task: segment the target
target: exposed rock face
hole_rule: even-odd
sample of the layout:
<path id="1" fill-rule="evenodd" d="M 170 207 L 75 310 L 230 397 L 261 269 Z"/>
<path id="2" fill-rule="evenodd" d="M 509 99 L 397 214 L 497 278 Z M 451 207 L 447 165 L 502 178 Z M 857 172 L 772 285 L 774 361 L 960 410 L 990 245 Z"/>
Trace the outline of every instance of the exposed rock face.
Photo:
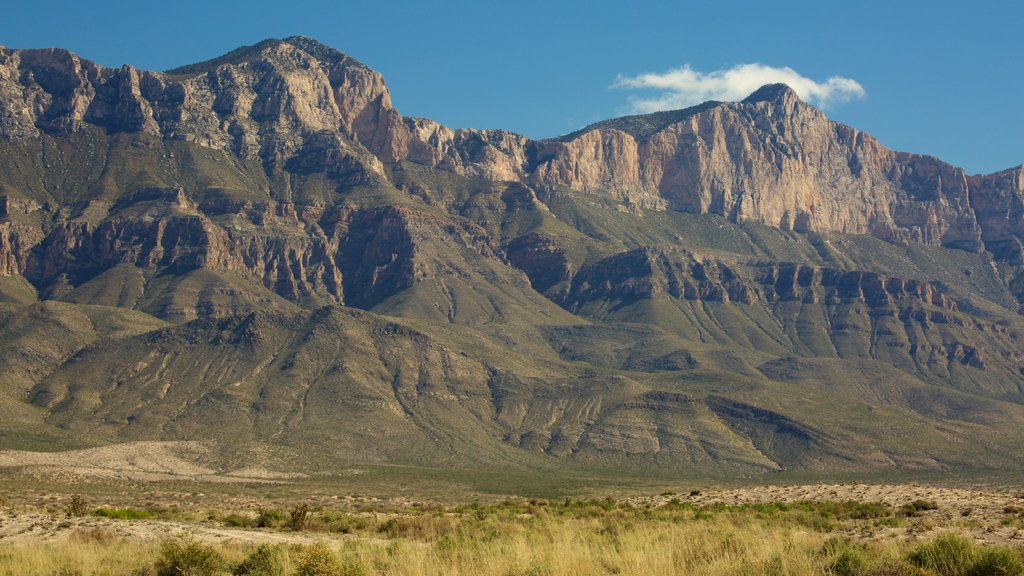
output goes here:
<path id="1" fill-rule="evenodd" d="M 60 136 L 80 130 L 86 123 L 102 126 L 110 132 L 142 132 L 233 152 L 244 158 L 260 158 L 272 165 L 290 156 L 310 138 L 321 132 L 355 135 L 379 109 L 390 109 L 390 101 L 381 76 L 342 54 L 300 37 L 284 41 L 268 41 L 235 52 L 225 58 L 164 73 L 141 72 L 127 65 L 117 70 L 102 68 L 62 49 L 1 51 L 0 58 L 0 92 L 12 104 L 0 118 L 0 137 L 13 138 L 37 137 L 41 133 Z"/>
<path id="2" fill-rule="evenodd" d="M 627 120 L 603 122 L 571 139 L 548 146 L 542 156 L 546 158 L 532 175 L 534 183 L 580 189 L 606 189 L 637 205 L 701 213 L 715 213 L 736 221 L 751 220 L 790 230 L 870 234 L 894 242 L 921 242 L 973 250 L 981 248 L 981 233 L 970 205 L 969 189 L 964 172 L 932 158 L 895 153 L 884 148 L 871 136 L 829 121 L 821 112 L 799 101 L 792 89 L 779 85 L 765 87 L 742 102 L 698 107 L 692 114 L 676 116 L 664 125 L 639 130 Z M 634 134 L 615 129 L 618 125 Z"/>
<path id="3" fill-rule="evenodd" d="M 605 259 L 583 269 L 573 277 L 570 288 L 562 299 L 562 304 L 570 309 L 577 309 L 584 303 L 597 300 L 620 302 L 628 302 L 665 293 L 677 299 L 696 301 L 735 302 L 746 304 L 796 301 L 812 304 L 822 303 L 861 302 L 875 308 L 891 304 L 907 305 L 922 304 L 948 311 L 957 311 L 957 303 L 931 282 L 893 277 L 878 273 L 817 267 L 795 263 L 780 263 L 767 266 L 739 267 L 711 259 L 699 259 L 684 251 L 670 247 L 655 246 L 637 249 Z"/>
<path id="4" fill-rule="evenodd" d="M 1024 166 L 985 176 L 972 176 L 969 181 L 972 192 L 973 204 L 982 233 L 982 238 L 987 249 L 998 258 L 1020 262 L 1022 255 L 1022 238 L 1024 238 Z"/>
<path id="5" fill-rule="evenodd" d="M 228 208 L 213 201 L 196 207 L 186 200 L 181 190 L 145 189 L 125 198 L 115 207 L 112 215 L 97 224 L 82 220 L 58 222 L 24 259 L 17 272 L 38 283 L 47 284 L 59 276 L 66 276 L 75 286 L 119 264 L 130 264 L 143 269 L 158 269 L 180 274 L 197 268 L 241 272 L 254 276 L 277 293 L 296 301 L 317 294 L 340 303 L 343 299 L 341 273 L 333 257 L 338 243 L 312 231 L 310 235 L 275 235 L 269 232 L 276 226 L 287 225 L 301 230 L 303 225 L 290 205 L 238 203 L 230 207 L 232 212 L 253 227 L 249 229 L 220 226 L 212 218 Z M 141 214 L 131 209 L 142 202 L 154 206 Z"/>
<path id="6" fill-rule="evenodd" d="M 720 262 L 698 261 L 685 252 L 659 247 L 648 247 L 634 250 L 608 258 L 584 269 L 574 276 L 569 290 L 562 300 L 562 304 L 571 310 L 577 308 L 584 302 L 598 300 L 633 301 L 665 292 L 676 298 L 698 300 L 752 302 L 756 295 L 751 284 L 743 282 L 732 268 Z"/>
<path id="7" fill-rule="evenodd" d="M 32 201 L 4 195 L 0 197 L 0 276 L 6 276 L 19 275 L 26 268 L 29 258 L 31 248 L 39 243 L 43 239 L 43 234 L 38 228 L 19 221 L 20 218 L 28 215 L 38 210 L 40 206 Z"/>
<path id="8" fill-rule="evenodd" d="M 540 234 L 531 233 L 519 237 L 510 242 L 506 250 L 509 261 L 529 276 L 533 288 L 539 292 L 544 292 L 554 285 L 571 278 L 574 271 L 573 267 L 564 249 L 551 239 Z"/>
<path id="9" fill-rule="evenodd" d="M 72 133 L 91 123 L 112 132 L 137 132 L 228 151 L 242 158 L 260 158 L 270 171 L 339 174 L 363 171 L 362 182 L 383 178 L 384 165 L 410 161 L 472 178 L 611 194 L 629 206 L 719 214 L 735 221 L 751 220 L 790 230 L 869 234 L 896 243 L 917 242 L 1006 255 L 1019 240 L 1019 210 L 1008 215 L 1001 207 L 1021 204 L 1020 170 L 968 179 L 962 171 L 932 158 L 892 152 L 864 133 L 830 121 L 819 111 L 799 101 L 794 92 L 783 85 L 766 86 L 740 103 L 710 103 L 685 111 L 607 121 L 559 140 L 537 142 L 503 131 L 453 130 L 426 119 L 403 118 L 391 105 L 390 96 L 380 75 L 341 53 L 301 36 L 242 48 L 215 60 L 162 73 L 103 68 L 63 50 L 0 50 L 0 93 L 6 104 L 0 114 L 0 136 L 13 140 Z"/>
<path id="10" fill-rule="evenodd" d="M 957 306 L 954 300 L 944 294 L 931 282 L 887 276 L 880 273 L 820 268 L 792 263 L 783 263 L 762 269 L 757 279 L 764 297 L 770 301 L 779 300 L 797 300 L 808 303 L 836 301 L 860 301 L 874 307 L 910 300 L 947 310 L 956 311 Z"/>
<path id="11" fill-rule="evenodd" d="M 475 181 L 510 182 L 537 206 L 535 187 L 554 195 L 574 190 L 611 195 L 626 207 L 719 214 L 733 221 L 756 221 L 786 230 L 869 234 L 896 243 L 918 242 L 976 251 L 986 249 L 1005 261 L 1019 262 L 1024 231 L 1024 187 L 1021 168 L 974 178 L 933 158 L 892 152 L 868 135 L 830 121 L 783 85 L 765 86 L 740 103 L 707 103 L 692 109 L 605 121 L 558 140 L 535 141 L 503 131 L 451 129 L 427 119 L 404 118 L 394 109 L 382 77 L 357 61 L 305 37 L 263 41 L 210 61 L 162 73 L 103 68 L 64 50 L 0 50 L 0 137 L 14 143 L 60 138 L 99 126 L 109 135 L 146 135 L 156 140 L 133 140 L 131 146 L 158 147 L 154 142 L 185 142 L 226 153 L 240 162 L 258 161 L 259 175 L 240 165 L 242 186 L 253 187 L 240 199 L 203 193 L 219 184 L 215 178 L 189 185 L 143 186 L 119 183 L 113 200 L 85 187 L 69 202 L 66 184 L 44 180 L 43 192 L 6 193 L 0 223 L 0 274 L 20 274 L 43 284 L 64 273 L 74 284 L 117 264 L 181 271 L 204 268 L 245 273 L 286 298 L 371 305 L 427 273 L 412 269 L 416 242 L 409 237 L 410 210 L 361 212 L 329 195 L 354 188 L 389 186 L 388 169 L 408 162 Z M 748 302 L 763 290 L 737 280 L 728 265 L 666 260 L 648 251 L 624 254 L 613 265 L 662 271 L 641 281 L 660 283 L 675 297 Z M 505 254 L 542 291 L 573 277 L 573 293 L 609 284 L 599 265 L 577 275 L 563 246 L 529 232 L 507 239 Z M 485 233 L 431 226 L 441 235 L 480 237 L 467 243 L 483 256 L 503 261 Z M 183 178 L 192 165 L 180 163 L 146 171 L 144 181 Z M 39 210 L 45 202 L 44 227 L 13 216 Z M 41 158 L 43 172 L 63 156 L 51 154 Z M 436 181 L 435 198 L 452 194 Z M 643 284 L 631 287 L 639 292 L 661 289 Z M 346 294 L 345 286 L 359 286 L 358 294 Z M 175 155 L 166 147 L 161 163 Z"/>

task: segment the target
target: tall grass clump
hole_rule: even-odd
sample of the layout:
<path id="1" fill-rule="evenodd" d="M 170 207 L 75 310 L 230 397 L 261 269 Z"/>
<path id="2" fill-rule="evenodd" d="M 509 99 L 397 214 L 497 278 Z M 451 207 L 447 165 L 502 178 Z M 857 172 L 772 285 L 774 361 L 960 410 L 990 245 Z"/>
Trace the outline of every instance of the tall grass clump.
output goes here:
<path id="1" fill-rule="evenodd" d="M 234 576 L 287 576 L 291 570 L 290 556 L 286 547 L 281 545 L 261 544 L 238 565 L 233 572 Z"/>
<path id="2" fill-rule="evenodd" d="M 193 536 L 186 534 L 181 536 L 164 540 L 160 547 L 160 557 L 155 566 L 156 576 L 216 576 L 222 574 L 226 566 L 223 558 L 219 552 L 211 546 L 202 543 Z"/>
<path id="3" fill-rule="evenodd" d="M 342 565 L 336 555 L 325 543 L 317 542 L 304 550 L 300 556 L 296 567 L 295 576 L 345 576 L 342 570 Z"/>
<path id="4" fill-rule="evenodd" d="M 1017 576 L 1024 575 L 1024 559 L 1021 552 L 1004 547 L 978 546 L 966 538 L 955 534 L 944 534 L 931 541 L 920 544 L 911 550 L 907 556 L 910 563 L 938 576 Z"/>

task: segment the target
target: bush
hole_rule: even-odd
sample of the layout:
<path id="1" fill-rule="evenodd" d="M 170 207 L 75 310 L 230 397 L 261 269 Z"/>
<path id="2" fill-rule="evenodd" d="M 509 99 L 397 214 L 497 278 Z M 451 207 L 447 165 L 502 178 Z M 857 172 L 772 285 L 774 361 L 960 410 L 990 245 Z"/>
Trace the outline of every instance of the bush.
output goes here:
<path id="1" fill-rule="evenodd" d="M 952 534 L 945 534 L 932 541 L 919 545 L 908 554 L 908 559 L 913 565 L 930 571 L 940 576 L 968 576 L 974 564 L 974 545 L 964 537 Z"/>
<path id="2" fill-rule="evenodd" d="M 856 543 L 847 538 L 838 538 L 834 537 L 826 540 L 818 554 L 827 557 L 828 573 L 837 576 L 860 576 L 868 573 L 872 558 L 864 545 Z"/>
<path id="3" fill-rule="evenodd" d="M 415 539 L 425 541 L 433 541 L 449 534 L 456 532 L 459 526 L 455 519 L 443 516 L 435 516 L 421 515 L 419 516 L 398 516 L 388 519 L 377 526 L 378 533 L 386 535 L 390 538 L 400 538 Z"/>
<path id="4" fill-rule="evenodd" d="M 938 509 L 938 505 L 934 502 L 929 500 L 919 499 L 904 505 L 900 507 L 900 513 L 904 516 L 912 517 L 915 516 L 919 516 L 923 511 L 934 510 Z"/>
<path id="5" fill-rule="evenodd" d="M 288 528 L 293 531 L 301 531 L 305 528 L 310 509 L 308 504 L 303 503 L 295 506 L 290 512 L 288 522 Z"/>
<path id="6" fill-rule="evenodd" d="M 866 549 L 852 546 L 844 549 L 836 555 L 830 565 L 832 573 L 838 576 L 857 576 L 866 574 L 871 563 L 871 557 Z"/>
<path id="7" fill-rule="evenodd" d="M 1007 576 L 1024 574 L 1024 558 L 1018 553 L 1010 549 L 999 547 L 983 547 L 978 552 L 972 567 L 967 576 Z"/>
<path id="8" fill-rule="evenodd" d="M 82 517 L 88 515 L 89 511 L 88 503 L 82 495 L 74 494 L 70 499 L 65 509 L 67 516 L 72 517 Z"/>
<path id="9" fill-rule="evenodd" d="M 366 529 L 371 527 L 375 522 L 370 518 L 356 515 L 347 514 L 331 511 L 324 511 L 317 516 L 314 520 L 318 521 L 319 526 L 309 526 L 307 522 L 307 528 L 316 529 L 320 527 L 326 531 L 347 534 Z"/>
<path id="10" fill-rule="evenodd" d="M 119 540 L 117 533 L 109 529 L 100 527 L 94 527 L 87 529 L 80 529 L 72 534 L 72 538 L 78 542 L 89 543 L 93 543 L 103 545 L 109 545 Z"/>
<path id="11" fill-rule="evenodd" d="M 285 514 L 282 510 L 274 509 L 260 510 L 255 526 L 263 528 L 278 528 L 284 525 L 285 521 Z"/>
<path id="12" fill-rule="evenodd" d="M 244 515 L 235 513 L 231 513 L 223 517 L 222 521 L 226 526 L 235 527 L 252 527 L 255 523 L 253 519 Z"/>
<path id="13" fill-rule="evenodd" d="M 294 576 L 348 576 L 343 571 L 343 567 L 334 553 L 328 548 L 326 544 L 319 542 L 308 547 L 299 559 L 296 571 Z"/>
<path id="14" fill-rule="evenodd" d="M 93 511 L 92 515 L 111 519 L 130 520 L 144 520 L 153 518 L 153 514 L 146 510 L 141 510 L 133 508 L 108 508 L 100 507 Z"/>
<path id="15" fill-rule="evenodd" d="M 162 543 L 160 557 L 155 566 L 157 576 L 212 576 L 222 573 L 224 568 L 224 560 L 215 549 L 198 541 L 194 536 L 184 535 L 179 537 L 166 540 Z"/>
<path id="16" fill-rule="evenodd" d="M 278 545 L 260 544 L 232 573 L 237 576 L 284 576 L 289 573 L 290 561 L 287 549 L 283 546 Z"/>
<path id="17" fill-rule="evenodd" d="M 913 564 L 939 576 L 1018 576 L 1024 573 L 1024 559 L 1021 554 L 1008 548 L 984 546 L 978 547 L 965 538 L 957 535 L 948 534 L 939 537 L 933 541 L 920 545 L 909 553 L 908 560 Z"/>

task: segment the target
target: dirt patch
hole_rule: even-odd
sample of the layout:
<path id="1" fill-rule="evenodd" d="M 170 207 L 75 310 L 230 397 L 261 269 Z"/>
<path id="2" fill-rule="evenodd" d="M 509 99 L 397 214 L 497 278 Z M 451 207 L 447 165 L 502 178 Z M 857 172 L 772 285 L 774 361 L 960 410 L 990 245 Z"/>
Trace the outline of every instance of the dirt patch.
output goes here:
<path id="1" fill-rule="evenodd" d="M 159 540 L 189 533 L 196 538 L 211 543 L 221 542 L 307 544 L 324 540 L 341 540 L 355 537 L 350 535 L 323 533 L 286 532 L 225 527 L 221 525 L 155 520 L 120 520 L 97 517 L 67 517 L 62 514 L 51 514 L 27 511 L 3 510 L 0 514 L 0 543 L 29 542 L 60 542 L 72 539 L 107 541 L 120 539 L 139 540 Z"/>
<path id="2" fill-rule="evenodd" d="M 1024 507 L 1024 490 L 979 490 L 911 484 L 898 485 L 870 484 L 816 484 L 788 486 L 761 486 L 731 489 L 702 491 L 698 494 L 663 495 L 657 497 L 628 499 L 634 505 L 662 505 L 675 498 L 700 506 L 715 504 L 737 505 L 755 503 L 783 503 L 836 501 L 883 502 L 897 509 L 914 502 L 926 501 L 936 504 L 934 509 L 919 510 L 901 526 L 893 527 L 881 525 L 868 528 L 862 527 L 847 535 L 861 539 L 871 539 L 901 537 L 925 537 L 952 530 L 972 535 L 978 542 L 1017 545 L 1024 544 L 1024 530 L 1018 528 Z"/>
<path id="3" fill-rule="evenodd" d="M 151 481 L 188 480 L 207 482 L 274 482 L 306 477 L 302 474 L 278 472 L 254 467 L 230 471 L 216 470 L 202 463 L 210 460 L 208 447 L 199 442 L 179 442 L 133 442 L 86 449 L 58 452 L 39 452 L 6 450 L 0 451 L 0 469 L 15 469 L 27 475 L 42 475 L 56 478 L 83 477 L 116 480 Z"/>

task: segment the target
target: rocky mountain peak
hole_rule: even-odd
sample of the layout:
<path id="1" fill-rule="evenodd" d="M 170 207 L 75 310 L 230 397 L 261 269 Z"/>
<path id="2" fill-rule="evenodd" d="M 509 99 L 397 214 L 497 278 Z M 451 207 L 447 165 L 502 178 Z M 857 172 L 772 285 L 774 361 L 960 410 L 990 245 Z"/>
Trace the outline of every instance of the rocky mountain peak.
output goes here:
<path id="1" fill-rule="evenodd" d="M 224 65 L 237 65 L 261 60 L 280 61 L 283 57 L 294 56 L 296 50 L 302 53 L 302 60 L 318 62 L 322 66 L 327 68 L 350 67 L 368 71 L 370 67 L 334 48 L 325 45 L 312 38 L 304 36 L 292 36 L 284 39 L 269 38 L 252 45 L 240 47 L 213 59 L 168 70 L 165 73 L 172 76 L 189 76 L 211 72 Z"/>
<path id="2" fill-rule="evenodd" d="M 800 100 L 796 92 L 786 84 L 782 83 L 765 84 L 755 91 L 742 101 L 744 103 L 751 103 L 764 102 L 780 104 L 791 104 Z"/>
<path id="3" fill-rule="evenodd" d="M 286 38 L 282 42 L 300 49 L 325 64 L 331 64 L 357 67 L 366 70 L 370 70 L 370 68 L 356 59 L 332 47 L 325 45 L 310 37 L 298 35 Z"/>

